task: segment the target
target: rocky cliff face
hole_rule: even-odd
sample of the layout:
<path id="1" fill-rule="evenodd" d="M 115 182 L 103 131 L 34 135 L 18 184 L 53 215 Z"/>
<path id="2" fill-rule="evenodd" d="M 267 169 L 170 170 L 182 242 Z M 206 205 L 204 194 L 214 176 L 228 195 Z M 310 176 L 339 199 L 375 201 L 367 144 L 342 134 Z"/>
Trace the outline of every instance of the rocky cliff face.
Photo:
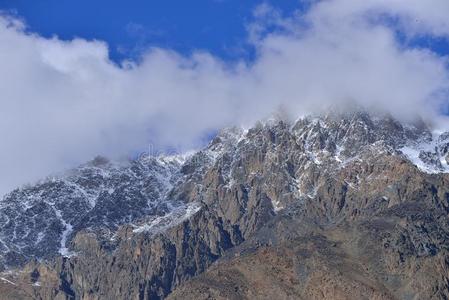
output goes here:
<path id="1" fill-rule="evenodd" d="M 224 130 L 204 149 L 186 158 L 143 158 L 121 166 L 98 159 L 63 176 L 13 191 L 2 200 L 0 208 L 0 248 L 4 271 L 0 277 L 0 290 L 5 299 L 158 299 L 167 297 L 179 299 L 231 299 L 254 298 L 311 299 L 445 299 L 449 297 L 449 230 L 448 217 L 449 195 L 448 134 L 434 134 L 423 122 L 401 123 L 388 116 L 370 115 L 364 111 L 304 117 L 293 123 L 277 120 L 261 123 L 246 131 L 235 128 Z"/>

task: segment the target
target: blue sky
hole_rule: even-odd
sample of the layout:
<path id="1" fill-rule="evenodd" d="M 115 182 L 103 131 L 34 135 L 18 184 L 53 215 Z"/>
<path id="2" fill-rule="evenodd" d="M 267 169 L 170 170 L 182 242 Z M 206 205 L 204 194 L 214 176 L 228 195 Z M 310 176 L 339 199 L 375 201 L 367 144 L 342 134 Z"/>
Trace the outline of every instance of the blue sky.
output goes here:
<path id="1" fill-rule="evenodd" d="M 246 26 L 253 21 L 253 10 L 262 3 L 267 3 L 280 10 L 284 16 L 289 16 L 293 11 L 306 8 L 305 1 L 293 0 L 268 0 L 264 1 L 250 0 L 196 0 L 192 2 L 181 0 L 137 0 L 129 1 L 107 0 L 42 0 L 38 1 L 24 0 L 0 0 L 0 10 L 24 19 L 29 30 L 45 37 L 57 36 L 61 39 L 70 40 L 77 36 L 88 40 L 96 39 L 108 42 L 111 59 L 117 63 L 125 59 L 136 59 L 146 48 L 154 46 L 174 50 L 182 54 L 188 55 L 194 50 L 205 50 L 225 60 L 252 59 L 254 54 L 252 47 L 248 44 Z M 449 41 L 442 38 L 421 37 L 407 42 L 407 46 L 425 47 L 443 55 L 449 55 Z"/>
<path id="2" fill-rule="evenodd" d="M 134 58 L 140 54 L 143 49 L 153 46 L 172 49 L 184 54 L 188 54 L 194 49 L 206 50 L 226 60 L 240 58 L 251 58 L 252 50 L 246 42 L 247 34 L 245 26 L 252 21 L 252 13 L 254 9 L 262 1 L 248 0 L 197 0 L 193 1 L 175 0 L 136 0 L 128 1 L 106 0 L 42 0 L 38 1 L 24 0 L 0 0 L 0 9 L 16 15 L 24 19 L 30 30 L 46 37 L 57 35 L 59 38 L 69 40 L 75 37 L 104 40 L 110 45 L 110 57 L 116 61 L 126 58 Z M 299 8 L 299 2 L 295 0 L 280 0 L 276 1 L 264 1 L 277 7 L 287 15 L 294 10 Z"/>

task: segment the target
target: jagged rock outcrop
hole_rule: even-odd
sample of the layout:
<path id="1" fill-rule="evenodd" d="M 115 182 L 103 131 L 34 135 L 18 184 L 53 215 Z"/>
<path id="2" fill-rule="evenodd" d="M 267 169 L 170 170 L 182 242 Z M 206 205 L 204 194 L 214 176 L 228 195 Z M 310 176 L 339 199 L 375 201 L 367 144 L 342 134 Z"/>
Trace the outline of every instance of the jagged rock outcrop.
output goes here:
<path id="1" fill-rule="evenodd" d="M 449 226 L 447 214 L 449 207 L 448 143 L 447 134 L 436 135 L 421 121 L 405 124 L 389 116 L 371 115 L 365 112 L 352 112 L 304 117 L 293 123 L 277 120 L 260 123 L 247 131 L 236 128 L 224 130 L 204 149 L 184 160 L 163 158 L 131 162 L 131 166 L 117 168 L 104 161 L 109 167 L 88 166 L 88 176 L 65 177 L 15 191 L 2 200 L 0 210 L 6 230 L 0 232 L 3 245 L 19 250 L 15 266 L 23 266 L 21 273 L 11 268 L 1 275 L 0 290 L 6 298 L 75 299 L 158 299 L 168 297 L 176 299 L 211 299 L 271 298 L 294 299 L 444 299 L 449 296 Z M 54 218 L 56 226 L 46 226 L 45 242 L 53 235 L 56 244 L 43 250 L 49 256 L 41 255 L 37 247 L 25 246 L 36 240 L 31 237 L 13 240 L 7 228 L 23 231 L 32 219 L 40 220 L 40 210 L 44 219 Z M 93 204 L 69 189 L 74 181 L 85 191 L 92 186 L 97 195 Z M 67 212 L 55 213 L 72 203 L 85 203 L 73 217 Z M 114 176 L 91 176 L 92 172 L 114 168 Z M 20 200 L 36 194 L 41 197 L 25 207 Z M 9 218 L 19 208 L 23 218 Z M 41 221 L 30 227 L 38 234 Z M 48 209 L 37 210 L 38 205 L 49 205 Z M 118 195 L 106 192 L 111 189 L 121 191 Z M 2 250 L 5 258 L 10 252 Z M 54 211 L 54 216 L 44 214 Z"/>

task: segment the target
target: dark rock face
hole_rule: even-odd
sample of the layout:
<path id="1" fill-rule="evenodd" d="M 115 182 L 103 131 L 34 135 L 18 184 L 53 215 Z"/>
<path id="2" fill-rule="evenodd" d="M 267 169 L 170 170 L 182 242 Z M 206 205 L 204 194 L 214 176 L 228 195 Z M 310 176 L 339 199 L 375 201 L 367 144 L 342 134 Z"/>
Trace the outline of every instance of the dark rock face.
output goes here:
<path id="1" fill-rule="evenodd" d="M 405 124 L 386 116 L 372 116 L 364 112 L 357 112 L 302 118 L 293 125 L 283 121 L 262 122 L 246 132 L 236 128 L 224 130 L 205 149 L 194 154 L 184 162 L 173 159 L 136 160 L 121 168 L 101 158 L 67 176 L 15 191 L 2 200 L 0 210 L 0 243 L 5 267 L 20 266 L 21 272 L 10 269 L 1 276 L 0 289 L 7 298 L 74 299 L 212 299 L 272 298 L 283 299 L 445 299 L 449 297 L 449 226 L 447 214 L 449 209 L 449 189 L 447 134 L 435 136 L 422 123 Z M 44 231 L 37 245 L 34 237 Z M 44 259 L 40 263 L 31 258 Z"/>
<path id="2" fill-rule="evenodd" d="M 177 288 L 168 298 L 173 299 L 360 299 L 446 299 L 449 293 L 447 278 L 448 274 L 447 221 L 440 222 L 436 219 L 447 219 L 447 215 L 441 212 L 430 211 L 428 206 L 417 203 L 405 203 L 386 210 L 372 218 L 362 221 L 342 222 L 337 225 L 326 228 L 304 224 L 311 221 L 294 214 L 278 216 L 276 220 L 256 235 L 228 253 L 203 274 Z"/>

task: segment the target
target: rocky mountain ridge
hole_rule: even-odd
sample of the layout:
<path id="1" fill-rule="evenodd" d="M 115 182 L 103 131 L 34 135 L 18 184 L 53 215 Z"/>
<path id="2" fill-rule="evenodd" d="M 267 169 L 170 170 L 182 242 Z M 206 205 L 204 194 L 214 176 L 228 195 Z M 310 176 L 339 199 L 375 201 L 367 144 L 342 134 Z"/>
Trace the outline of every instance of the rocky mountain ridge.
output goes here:
<path id="1" fill-rule="evenodd" d="M 358 111 L 305 117 L 293 123 L 277 120 L 260 123 L 247 131 L 237 128 L 223 130 L 206 148 L 185 159 L 165 158 L 137 160 L 124 167 L 117 167 L 101 160 L 79 168 L 72 175 L 14 191 L 2 200 L 0 208 L 0 244 L 5 272 L 1 275 L 0 288 L 7 297 L 49 299 L 155 299 L 169 297 L 185 299 L 194 298 L 269 298 L 270 293 L 286 299 L 319 299 L 330 295 L 344 299 L 415 299 L 448 297 L 448 255 L 449 228 L 447 216 L 449 201 L 448 168 L 449 134 L 435 134 L 421 121 L 406 124 L 387 116 Z M 278 278 L 269 272 L 274 269 Z M 360 292 L 351 294 L 353 288 Z"/>

